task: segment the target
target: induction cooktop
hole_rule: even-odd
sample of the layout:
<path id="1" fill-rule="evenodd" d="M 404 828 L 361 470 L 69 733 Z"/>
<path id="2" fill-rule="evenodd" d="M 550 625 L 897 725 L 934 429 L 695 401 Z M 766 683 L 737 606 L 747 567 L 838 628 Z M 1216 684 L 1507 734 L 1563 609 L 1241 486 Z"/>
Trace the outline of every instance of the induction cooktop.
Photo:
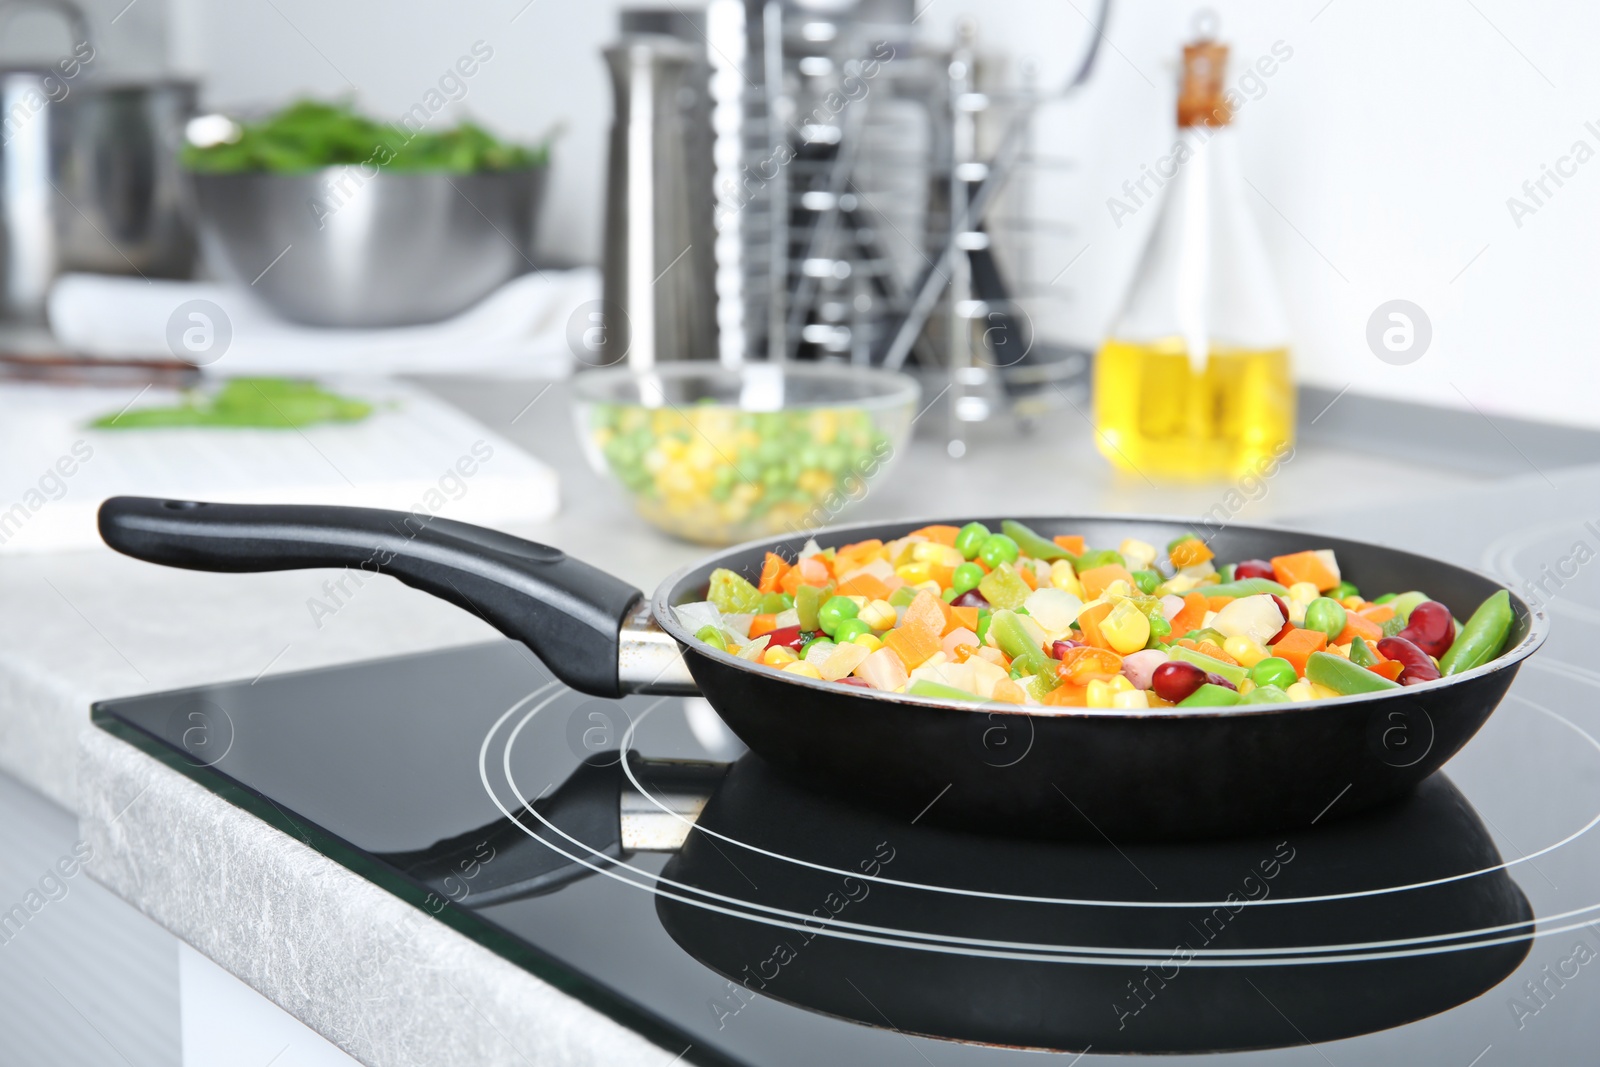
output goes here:
<path id="1" fill-rule="evenodd" d="M 1313 826 L 1265 837 L 1165 845 L 1096 840 L 1061 842 L 944 829 L 928 814 L 941 800 L 899 813 L 861 810 L 781 778 L 741 748 L 702 701 L 672 697 L 601 700 L 568 691 L 525 648 L 508 642 L 102 703 L 95 722 L 518 965 L 550 980 L 691 1063 L 1010 1064 L 1051 1052 L 1067 1065 L 1154 1054 L 1245 1064 L 1441 1063 L 1464 1067 L 1590 1061 L 1600 979 L 1600 673 L 1581 654 L 1600 630 L 1600 582 L 1581 567 L 1545 592 L 1557 629 L 1477 737 L 1411 796 L 1383 810 L 1343 816 L 1336 796 Z M 1467 563 L 1492 564 L 1524 584 L 1569 550 L 1563 518 L 1519 527 L 1508 512 L 1504 531 L 1485 530 Z M 1399 723 L 1408 736 L 1384 739 L 1389 759 L 1418 759 L 1430 741 L 1425 723 Z"/>

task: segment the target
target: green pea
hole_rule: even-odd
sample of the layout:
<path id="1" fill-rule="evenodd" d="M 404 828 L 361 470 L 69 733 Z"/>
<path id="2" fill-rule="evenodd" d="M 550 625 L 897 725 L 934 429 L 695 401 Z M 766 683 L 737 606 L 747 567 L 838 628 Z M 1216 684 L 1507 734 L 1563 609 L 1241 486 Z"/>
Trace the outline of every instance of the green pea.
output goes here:
<path id="1" fill-rule="evenodd" d="M 696 639 L 720 651 L 727 651 L 726 639 L 720 629 L 713 625 L 708 624 L 698 629 L 694 635 Z"/>
<path id="2" fill-rule="evenodd" d="M 1209 642 L 1220 648 L 1225 644 L 1226 637 L 1214 628 L 1204 627 L 1199 629 L 1189 631 L 1182 638 L 1199 642 Z"/>
<path id="3" fill-rule="evenodd" d="M 818 621 L 822 631 L 832 636 L 840 623 L 856 617 L 859 609 L 855 602 L 846 597 L 834 596 L 823 604 L 818 613 Z"/>
<path id="4" fill-rule="evenodd" d="M 976 633 L 981 644 L 986 642 L 986 638 L 989 630 L 992 618 L 992 612 L 987 609 L 980 608 Z"/>
<path id="5" fill-rule="evenodd" d="M 1020 556 L 1020 550 L 1015 540 L 1004 534 L 991 534 L 981 544 L 978 555 L 986 565 L 993 569 L 1004 563 L 1014 562 Z"/>
<path id="6" fill-rule="evenodd" d="M 984 570 L 977 564 L 968 562 L 957 566 L 954 570 L 950 587 L 956 595 L 960 595 L 978 587 L 985 574 Z"/>
<path id="7" fill-rule="evenodd" d="M 1336 601 L 1327 597 L 1318 597 L 1307 606 L 1305 617 L 1305 629 L 1324 632 L 1332 641 L 1344 630 L 1347 620 L 1347 610 Z"/>
<path id="8" fill-rule="evenodd" d="M 1347 581 L 1341 581 L 1336 587 L 1327 594 L 1331 598 L 1340 601 L 1352 596 L 1359 596 L 1359 590 L 1355 585 Z"/>
<path id="9" fill-rule="evenodd" d="M 991 531 L 983 524 L 979 522 L 971 522 L 962 527 L 958 533 L 953 546 L 968 560 L 976 558 L 985 540 L 991 535 Z"/>
<path id="10" fill-rule="evenodd" d="M 1150 637 L 1147 647 L 1158 644 L 1171 635 L 1171 625 L 1164 617 L 1153 617 L 1149 619 L 1150 629 Z"/>
<path id="11" fill-rule="evenodd" d="M 1150 569 L 1143 569 L 1132 572 L 1132 576 L 1135 584 L 1140 591 L 1147 595 L 1153 594 L 1163 581 L 1163 576 L 1157 571 Z"/>
<path id="12" fill-rule="evenodd" d="M 833 635 L 834 641 L 840 644 L 848 643 L 858 636 L 873 634 L 873 629 L 869 624 L 858 618 L 849 618 L 836 625 Z"/>
<path id="13" fill-rule="evenodd" d="M 1249 677 L 1258 686 L 1274 686 L 1285 690 L 1297 681 L 1297 673 L 1293 664 L 1286 660 L 1278 657 L 1267 657 L 1260 660 L 1250 669 Z"/>

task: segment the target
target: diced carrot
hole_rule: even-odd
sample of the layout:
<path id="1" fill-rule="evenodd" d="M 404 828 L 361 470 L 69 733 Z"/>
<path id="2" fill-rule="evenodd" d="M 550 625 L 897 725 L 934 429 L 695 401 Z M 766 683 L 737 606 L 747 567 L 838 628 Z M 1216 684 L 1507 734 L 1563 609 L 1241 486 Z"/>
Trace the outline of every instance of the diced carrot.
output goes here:
<path id="1" fill-rule="evenodd" d="M 835 560 L 835 571 L 842 574 L 858 568 L 882 556 L 884 545 L 880 539 L 870 539 L 845 546 L 837 550 Z"/>
<path id="2" fill-rule="evenodd" d="M 902 625 L 887 632 L 883 638 L 883 647 L 892 650 L 909 670 L 914 670 L 936 653 L 941 651 L 941 638 L 939 634 L 922 626 L 908 626 Z"/>
<path id="3" fill-rule="evenodd" d="M 1320 591 L 1326 591 L 1338 585 L 1340 580 L 1316 551 L 1304 551 L 1287 555 L 1274 557 L 1270 560 L 1277 581 L 1287 587 L 1301 582 L 1310 582 Z"/>
<path id="4" fill-rule="evenodd" d="M 1037 574 L 1031 566 L 1025 566 L 1017 568 L 1017 572 L 1025 584 L 1031 588 L 1036 590 L 1038 586 Z"/>
<path id="5" fill-rule="evenodd" d="M 1179 569 L 1200 564 L 1214 558 L 1214 554 L 1204 542 L 1195 537 L 1188 537 L 1173 546 L 1169 552 L 1169 557 L 1173 565 Z"/>
<path id="6" fill-rule="evenodd" d="M 1369 621 L 1380 625 L 1394 617 L 1396 611 L 1388 604 L 1375 604 L 1362 609 L 1357 613 Z"/>
<path id="7" fill-rule="evenodd" d="M 997 681 L 992 694 L 992 700 L 1014 704 L 1022 704 L 1026 702 L 1026 695 L 1018 683 L 1008 678 Z"/>
<path id="8" fill-rule="evenodd" d="M 1183 608 L 1170 620 L 1171 633 L 1180 636 L 1203 626 L 1205 616 L 1209 608 L 1209 600 L 1203 593 L 1191 592 L 1185 596 Z"/>
<path id="9" fill-rule="evenodd" d="M 837 591 L 837 595 L 846 596 L 866 596 L 869 600 L 878 599 L 888 599 L 891 591 L 883 581 L 867 573 L 857 574 L 841 583 Z"/>
<path id="10" fill-rule="evenodd" d="M 751 622 L 749 637 L 753 639 L 771 633 L 776 629 L 775 622 L 776 614 L 767 613 L 755 615 Z"/>
<path id="11" fill-rule="evenodd" d="M 800 567 L 791 567 L 782 577 L 779 582 L 779 590 L 790 595 L 794 595 L 800 586 L 804 584 Z"/>
<path id="12" fill-rule="evenodd" d="M 975 607 L 951 607 L 950 612 L 958 627 L 964 627 L 976 632 L 978 624 L 980 608 Z"/>
<path id="13" fill-rule="evenodd" d="M 1303 676 L 1309 656 L 1314 652 L 1323 650 L 1327 644 L 1327 635 L 1322 631 L 1295 628 L 1270 648 L 1274 656 L 1287 660 L 1295 667 L 1297 674 Z"/>
<path id="14" fill-rule="evenodd" d="M 1096 647 L 1077 647 L 1068 650 L 1057 667 L 1057 676 L 1065 683 L 1076 685 L 1086 685 L 1092 680 L 1110 680 L 1122 671 L 1123 658 L 1113 650 Z"/>
<path id="15" fill-rule="evenodd" d="M 1086 550 L 1085 539 L 1080 535 L 1058 535 L 1053 538 L 1054 544 L 1075 556 L 1082 556 Z"/>
<path id="16" fill-rule="evenodd" d="M 1346 626 L 1334 640 L 1335 644 L 1348 644 L 1358 635 L 1370 643 L 1383 639 L 1383 630 L 1381 625 L 1354 612 L 1348 612 L 1346 616 Z"/>
<path id="17" fill-rule="evenodd" d="M 826 585 L 832 576 L 828 563 L 820 557 L 813 556 L 799 561 L 796 568 L 802 575 L 802 584 L 813 585 L 819 587 Z"/>
<path id="18" fill-rule="evenodd" d="M 959 531 L 959 527 L 946 525 L 935 525 L 922 528 L 913 532 L 910 536 L 922 535 L 931 541 L 946 545 L 953 546 Z"/>
<path id="19" fill-rule="evenodd" d="M 780 591 L 782 578 L 791 569 L 789 564 L 778 555 L 768 552 L 765 556 L 758 585 L 759 591 L 763 593 L 772 593 Z"/>
<path id="20" fill-rule="evenodd" d="M 1378 663 L 1368 666 L 1368 669 L 1392 681 L 1397 680 L 1404 669 L 1404 664 L 1397 660 L 1384 660 Z"/>
<path id="21" fill-rule="evenodd" d="M 897 629 L 917 629 L 925 632 L 935 639 L 935 644 L 945 631 L 947 606 L 942 599 L 925 590 L 918 593 L 914 600 L 905 610 Z M 911 668 L 917 665 L 907 663 Z"/>
<path id="22" fill-rule="evenodd" d="M 1125 567 L 1112 563 L 1084 571 L 1078 575 L 1086 596 L 1091 599 L 1097 597 L 1113 582 L 1119 580 L 1127 582 L 1131 587 L 1133 583 L 1132 577 Z"/>
<path id="23" fill-rule="evenodd" d="M 949 587 L 953 581 L 954 566 L 936 563 L 929 563 L 930 578 L 942 587 Z"/>
<path id="24" fill-rule="evenodd" d="M 1230 665 L 1239 665 L 1237 660 L 1214 643 L 1209 641 L 1183 638 L 1174 643 L 1191 650 Z"/>
<path id="25" fill-rule="evenodd" d="M 1095 647 L 1109 649 L 1111 645 L 1101 632 L 1098 624 L 1111 613 L 1113 606 L 1109 601 L 1091 606 L 1080 613 L 1077 619 L 1084 642 Z"/>
<path id="26" fill-rule="evenodd" d="M 1041 699 L 1040 703 L 1049 706 L 1087 707 L 1087 685 L 1082 686 L 1069 683 L 1062 683 L 1044 695 Z M 1000 683 L 997 683 L 995 692 L 998 697 Z"/>
<path id="27" fill-rule="evenodd" d="M 1219 612 L 1231 603 L 1234 598 L 1225 596 L 1214 596 L 1206 598 L 1207 604 L 1207 610 L 1215 612 Z"/>

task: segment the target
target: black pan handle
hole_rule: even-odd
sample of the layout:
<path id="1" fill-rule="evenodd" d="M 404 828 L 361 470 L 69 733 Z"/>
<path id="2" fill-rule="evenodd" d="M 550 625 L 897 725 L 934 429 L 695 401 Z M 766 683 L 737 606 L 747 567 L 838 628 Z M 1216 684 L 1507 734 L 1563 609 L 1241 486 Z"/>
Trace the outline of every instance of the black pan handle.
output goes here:
<path id="1" fill-rule="evenodd" d="M 99 510 L 99 531 L 110 548 L 142 560 L 185 569 L 225 572 L 255 572 L 346 566 L 388 575 L 481 616 L 502 633 L 528 645 L 566 685 L 597 696 L 620 697 L 619 670 L 620 633 L 625 616 L 642 595 L 638 589 L 555 548 L 472 525 L 415 513 L 339 506 L 227 504 L 124 496 L 107 499 Z"/>

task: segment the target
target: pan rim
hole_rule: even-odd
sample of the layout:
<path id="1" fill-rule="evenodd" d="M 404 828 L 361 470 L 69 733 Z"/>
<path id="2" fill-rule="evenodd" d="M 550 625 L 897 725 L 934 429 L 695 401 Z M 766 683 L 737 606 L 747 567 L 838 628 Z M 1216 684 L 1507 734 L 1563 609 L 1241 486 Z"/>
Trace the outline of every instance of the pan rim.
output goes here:
<path id="1" fill-rule="evenodd" d="M 1529 619 L 1526 637 L 1489 662 L 1462 673 L 1403 688 L 1302 702 L 1198 708 L 1102 709 L 1016 705 L 993 701 L 960 702 L 847 686 L 853 699 L 987 715 L 1003 714 L 1042 718 L 1118 719 L 1131 720 L 1216 719 L 1343 709 L 1370 704 L 1407 694 L 1433 692 L 1517 666 L 1541 647 L 1549 634 L 1549 614 L 1529 604 L 1511 586 L 1479 570 L 1406 550 L 1351 538 L 1323 535 L 1335 540 L 1441 564 L 1507 591 L 1517 616 Z M 689 574 L 717 561 L 754 549 L 769 549 L 793 541 L 905 524 L 915 527 L 950 522 L 947 515 L 924 519 L 872 520 L 829 526 L 806 532 L 751 540 L 725 549 L 681 567 L 665 578 L 650 596 L 651 615 L 657 625 L 674 638 L 685 656 L 693 654 L 772 680 L 841 696 L 837 683 L 777 671 L 699 643 L 676 620 L 666 599 Z M 1194 517 L 1123 513 L 1027 516 L 1015 520 L 1023 523 L 1074 521 L 1149 523 L 1195 526 Z M 1302 528 L 1256 523 L 1230 523 L 1226 529 L 1312 537 L 1320 535 Z"/>

